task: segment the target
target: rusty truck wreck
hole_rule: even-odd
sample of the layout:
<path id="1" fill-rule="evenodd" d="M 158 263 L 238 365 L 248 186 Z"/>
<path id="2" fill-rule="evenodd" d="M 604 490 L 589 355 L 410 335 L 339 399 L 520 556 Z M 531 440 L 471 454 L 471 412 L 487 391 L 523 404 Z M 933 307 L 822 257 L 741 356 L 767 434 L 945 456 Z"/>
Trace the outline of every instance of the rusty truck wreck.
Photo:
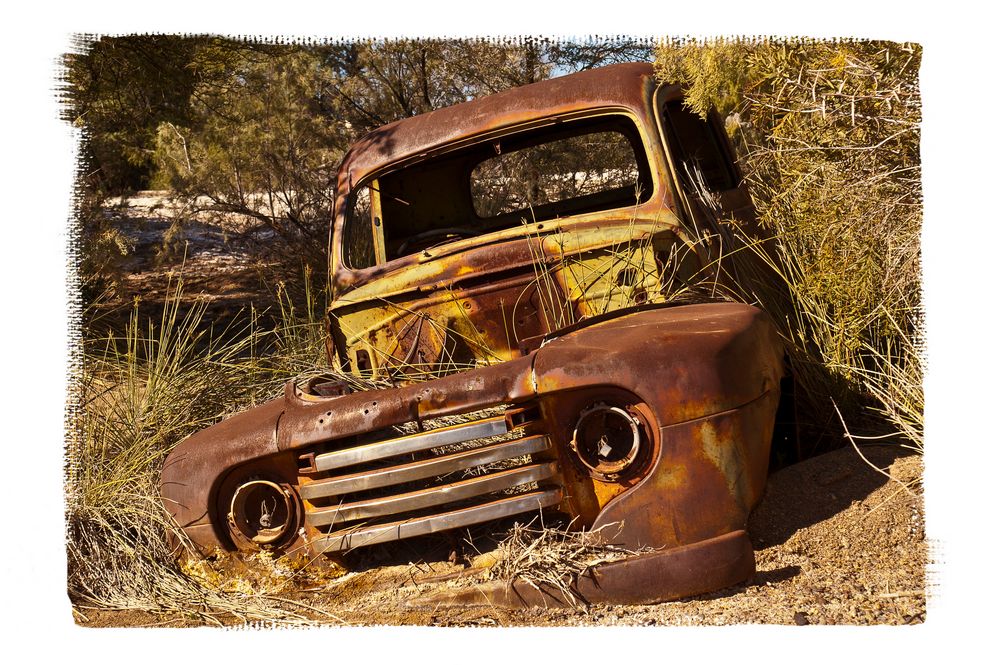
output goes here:
<path id="1" fill-rule="evenodd" d="M 623 64 L 553 79 L 389 124 L 363 137 L 340 165 L 331 235 L 328 355 L 343 376 L 379 378 L 394 385 L 380 390 L 353 390 L 343 378 L 288 384 L 284 396 L 188 437 L 166 459 L 160 487 L 165 505 L 195 545 L 205 549 L 301 551 L 318 556 L 544 511 L 643 554 L 595 566 L 572 584 L 577 595 L 590 602 L 649 603 L 706 592 L 744 581 L 755 571 L 746 518 L 763 493 L 783 369 L 783 350 L 777 333 L 759 309 L 734 302 L 687 302 L 713 266 L 713 245 L 701 233 L 713 213 L 752 224 L 754 216 L 718 118 L 701 119 L 684 108 L 678 87 L 658 84 L 648 64 Z M 481 586 L 465 600 L 519 605 L 554 601 L 536 586 Z"/>

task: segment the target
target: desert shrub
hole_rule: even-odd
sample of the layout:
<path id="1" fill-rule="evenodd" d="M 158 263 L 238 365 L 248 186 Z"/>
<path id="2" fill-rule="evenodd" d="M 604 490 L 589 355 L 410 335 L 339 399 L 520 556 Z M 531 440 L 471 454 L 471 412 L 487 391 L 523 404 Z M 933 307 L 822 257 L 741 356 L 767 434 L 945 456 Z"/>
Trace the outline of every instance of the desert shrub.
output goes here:
<path id="1" fill-rule="evenodd" d="M 314 357 L 309 352 L 310 321 L 287 318 L 274 330 L 257 327 L 254 317 L 240 330 L 215 329 L 205 317 L 207 302 L 183 303 L 180 282 L 173 284 L 161 317 L 154 321 L 142 317 L 137 303 L 124 332 L 91 338 L 84 325 L 70 402 L 66 486 L 68 585 L 70 597 L 77 606 L 179 613 L 203 622 L 250 621 L 306 621 L 305 616 L 274 593 L 277 585 L 231 577 L 222 585 L 209 560 L 190 567 L 169 544 L 168 534 L 185 546 L 185 536 L 171 521 L 159 498 L 158 481 L 163 459 L 181 439 L 229 414 L 278 395 L 291 367 L 306 370 Z"/>
<path id="2" fill-rule="evenodd" d="M 77 263 L 74 267 L 80 280 L 79 286 L 84 302 L 92 303 L 107 293 L 116 294 L 120 291 L 125 272 L 125 262 L 135 247 L 133 241 L 114 224 L 115 210 L 99 192 L 85 187 L 80 187 L 76 199 L 77 212 L 70 235 L 77 244 L 72 255 Z"/>
<path id="3" fill-rule="evenodd" d="M 191 99 L 192 122 L 186 127 L 164 120 L 157 129 L 155 155 L 158 169 L 155 182 L 214 212 L 243 215 L 276 234 L 283 248 L 291 248 L 305 264 L 320 269 L 324 264 L 326 230 L 332 205 L 330 179 L 344 147 L 343 130 L 320 110 L 321 92 L 328 81 L 315 55 L 295 49 L 276 53 L 245 49 L 228 54 L 226 70 L 196 87 Z"/>
<path id="4" fill-rule="evenodd" d="M 923 375 L 920 246 L 922 215 L 919 150 L 921 112 L 918 79 L 921 51 L 918 45 L 871 41 L 717 41 L 664 43 L 657 51 L 657 74 L 663 79 L 681 83 L 686 89 L 686 104 L 702 115 L 714 107 L 722 113 L 739 152 L 747 186 L 754 201 L 765 236 L 774 237 L 766 252 L 760 239 L 746 239 L 747 253 L 754 252 L 757 276 L 743 281 L 747 299 L 761 301 L 791 344 L 793 365 L 813 422 L 830 422 L 831 397 L 847 407 L 852 428 L 888 423 L 914 446 L 922 446 Z M 783 284 L 784 290 L 764 289 L 767 282 Z M 876 422 L 866 417 L 874 411 L 881 416 Z"/>

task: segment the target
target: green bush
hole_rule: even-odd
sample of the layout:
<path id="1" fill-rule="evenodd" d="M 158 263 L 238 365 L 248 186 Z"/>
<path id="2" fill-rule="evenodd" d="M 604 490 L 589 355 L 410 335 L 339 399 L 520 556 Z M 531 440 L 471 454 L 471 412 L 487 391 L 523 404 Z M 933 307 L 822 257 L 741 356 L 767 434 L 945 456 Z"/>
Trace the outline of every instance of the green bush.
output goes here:
<path id="1" fill-rule="evenodd" d="M 725 117 L 765 234 L 774 236 L 773 248 L 766 252 L 749 240 L 749 249 L 765 260 L 760 282 L 782 282 L 788 290 L 780 299 L 748 282 L 749 297 L 761 300 L 791 343 L 793 366 L 813 422 L 830 423 L 831 397 L 846 412 L 850 427 L 871 427 L 887 423 L 915 447 L 922 448 L 923 377 L 920 242 L 922 214 L 919 149 L 921 112 L 918 79 L 921 51 L 919 45 L 872 41 L 720 41 L 663 43 L 657 50 L 656 71 L 661 78 L 684 85 L 688 106 L 702 114 L 714 107 Z M 881 417 L 872 423 L 870 407 Z"/>

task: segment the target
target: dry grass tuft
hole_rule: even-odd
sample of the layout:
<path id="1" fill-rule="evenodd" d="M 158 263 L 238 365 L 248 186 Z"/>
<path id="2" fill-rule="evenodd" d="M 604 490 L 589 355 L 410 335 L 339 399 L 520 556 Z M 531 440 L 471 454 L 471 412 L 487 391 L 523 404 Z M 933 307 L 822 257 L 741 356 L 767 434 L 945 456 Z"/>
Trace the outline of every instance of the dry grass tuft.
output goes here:
<path id="1" fill-rule="evenodd" d="M 196 565 L 182 563 L 177 554 L 193 555 L 181 531 L 170 520 L 159 499 L 158 480 L 163 459 L 183 438 L 229 414 L 279 395 L 289 367 L 307 368 L 309 321 L 293 320 L 288 313 L 278 330 L 260 330 L 253 317 L 245 328 L 219 330 L 206 320 L 206 304 L 200 301 L 185 309 L 182 305 L 182 283 L 172 283 L 162 315 L 157 321 L 142 321 L 137 303 L 123 334 L 81 340 L 82 356 L 70 410 L 68 459 L 66 468 L 68 592 L 76 607 L 178 614 L 206 623 L 264 622 L 299 624 L 313 622 L 322 612 L 276 596 L 277 583 L 290 578 L 280 572 L 288 562 L 276 563 L 270 577 L 246 573 L 236 576 L 232 585 L 219 583 L 210 560 Z M 180 551 L 170 549 L 168 535 L 181 543 Z"/>
<path id="2" fill-rule="evenodd" d="M 487 572 L 487 579 L 500 580 L 510 584 L 520 580 L 537 589 L 556 590 L 571 606 L 578 607 L 586 605 L 572 587 L 574 580 L 599 564 L 653 551 L 649 548 L 631 550 L 612 543 L 615 536 L 607 531 L 615 525 L 609 525 L 593 531 L 575 531 L 565 528 L 535 526 L 536 519 L 526 524 L 516 523 L 508 535 L 498 546 L 495 554 L 496 562 Z"/>

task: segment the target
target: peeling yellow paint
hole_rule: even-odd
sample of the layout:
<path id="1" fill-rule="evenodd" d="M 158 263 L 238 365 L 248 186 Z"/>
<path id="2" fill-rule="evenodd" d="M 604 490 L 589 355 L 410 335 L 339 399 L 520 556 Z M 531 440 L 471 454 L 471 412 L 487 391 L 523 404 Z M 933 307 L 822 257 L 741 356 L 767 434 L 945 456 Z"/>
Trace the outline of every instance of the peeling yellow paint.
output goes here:
<path id="1" fill-rule="evenodd" d="M 739 446 L 734 442 L 731 423 L 719 423 L 719 417 L 703 421 L 698 427 L 697 435 L 701 442 L 701 449 L 707 459 L 719 470 L 726 482 L 730 494 L 743 506 L 749 505 L 750 490 L 746 473 L 746 461 Z"/>

